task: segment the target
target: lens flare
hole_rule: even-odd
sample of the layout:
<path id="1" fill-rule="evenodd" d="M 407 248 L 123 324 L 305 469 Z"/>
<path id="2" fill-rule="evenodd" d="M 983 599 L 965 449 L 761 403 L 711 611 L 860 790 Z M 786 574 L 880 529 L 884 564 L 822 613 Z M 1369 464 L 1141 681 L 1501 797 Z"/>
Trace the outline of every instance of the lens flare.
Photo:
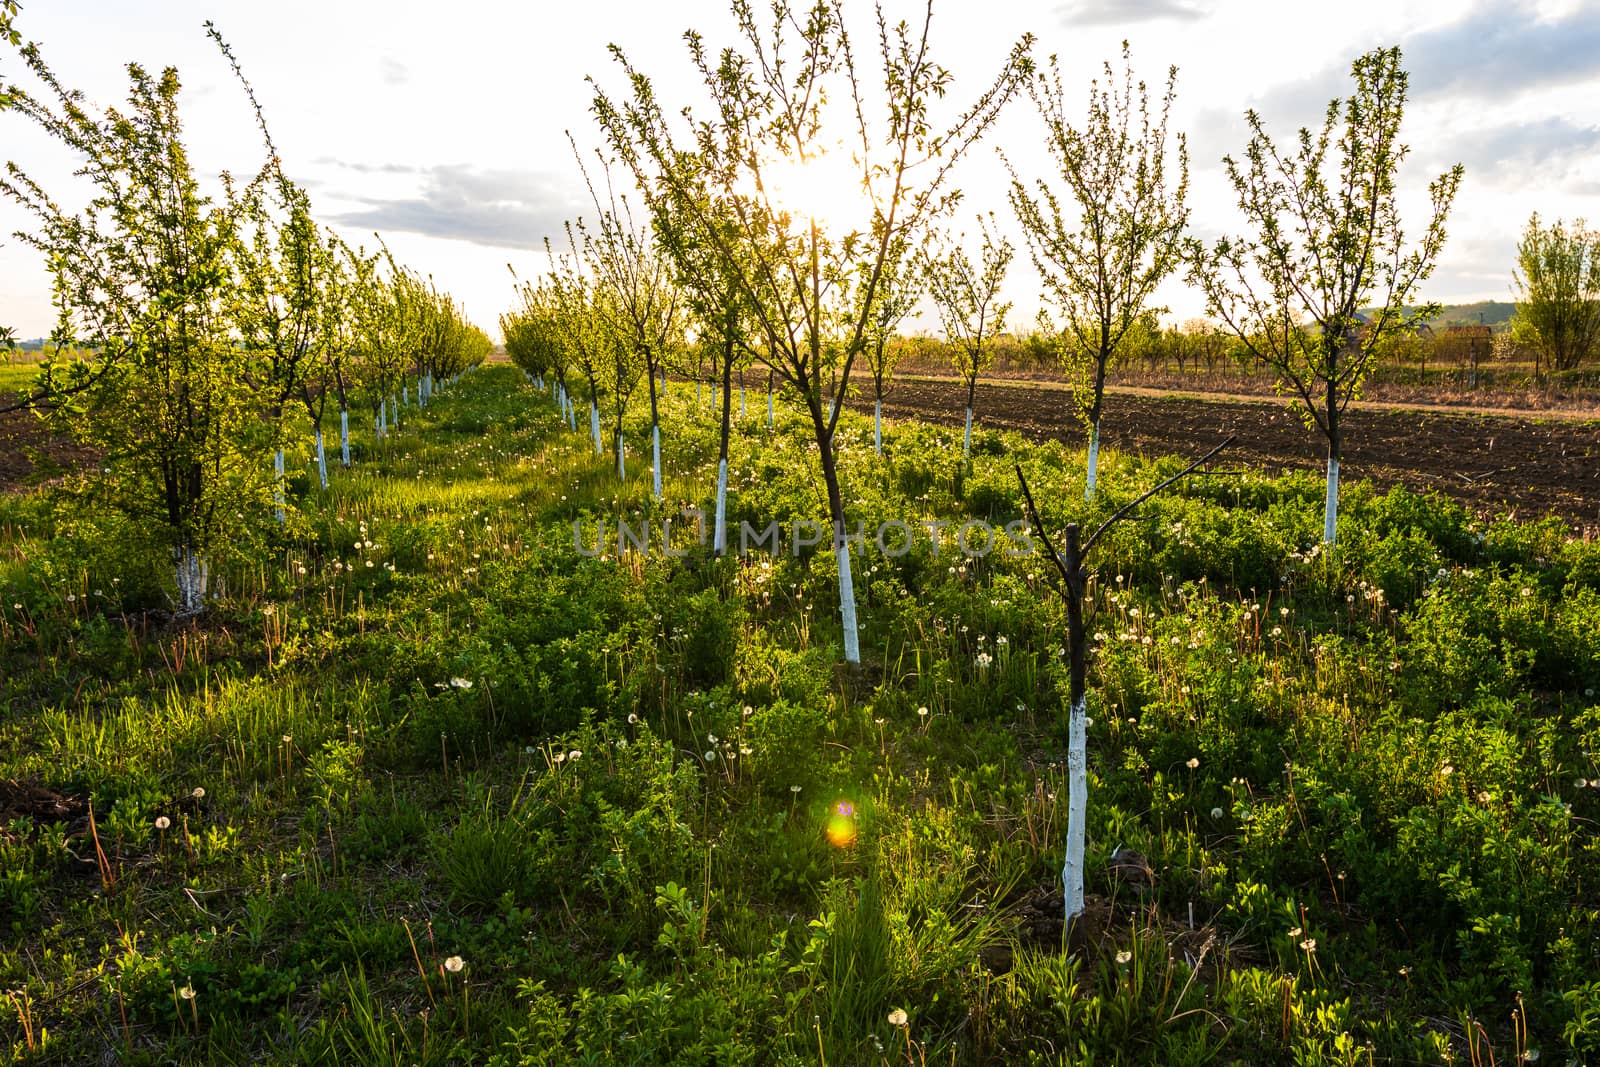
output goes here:
<path id="1" fill-rule="evenodd" d="M 830 844 L 837 848 L 844 848 L 853 845 L 857 837 L 856 810 L 853 804 L 847 800 L 840 800 L 831 807 L 825 828 L 825 834 Z"/>

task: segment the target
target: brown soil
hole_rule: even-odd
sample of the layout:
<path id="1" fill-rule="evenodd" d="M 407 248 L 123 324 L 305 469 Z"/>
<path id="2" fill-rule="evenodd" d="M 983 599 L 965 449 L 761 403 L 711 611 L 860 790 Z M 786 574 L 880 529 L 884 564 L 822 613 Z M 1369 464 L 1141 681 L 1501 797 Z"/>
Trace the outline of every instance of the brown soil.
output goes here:
<path id="1" fill-rule="evenodd" d="M 1484 414 L 1373 405 L 1350 411 L 1342 468 L 1344 477 L 1442 492 L 1481 512 L 1530 519 L 1549 514 L 1562 516 L 1587 532 L 1600 526 L 1600 422 L 1500 413 Z M 1306 428 L 1283 400 L 1178 396 L 1120 390 L 1107 395 L 1102 424 L 1102 447 L 1147 454 L 1197 455 L 1231 434 L 1239 436 L 1228 461 L 1268 470 L 1323 470 L 1324 438 Z M 1059 390 L 995 383 L 979 385 L 974 413 L 977 425 L 1015 430 L 1035 439 L 1054 439 L 1085 448 L 1087 434 L 1070 409 L 1070 396 Z M 886 416 L 913 416 L 941 424 L 961 424 L 965 392 L 958 381 L 901 380 L 883 403 Z M 871 401 L 855 403 L 870 412 Z"/>
<path id="2" fill-rule="evenodd" d="M 37 484 L 93 461 L 95 452 L 68 439 L 51 433 L 32 412 L 24 410 L 0 413 L 0 493 Z M 0 408 L 15 399 L 9 394 L 0 393 Z"/>

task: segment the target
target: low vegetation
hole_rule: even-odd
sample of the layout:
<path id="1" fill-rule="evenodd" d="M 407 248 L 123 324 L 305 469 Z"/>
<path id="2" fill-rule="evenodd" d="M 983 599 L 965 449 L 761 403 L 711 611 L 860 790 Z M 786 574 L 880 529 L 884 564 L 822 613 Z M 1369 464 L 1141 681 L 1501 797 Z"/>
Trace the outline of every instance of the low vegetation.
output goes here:
<path id="1" fill-rule="evenodd" d="M 304 434 L 291 435 L 286 523 L 268 530 L 264 565 L 214 572 L 207 614 L 175 624 L 165 610 L 166 557 L 71 487 L 0 500 L 0 1049 L 27 1063 L 395 1063 L 1450 1062 L 1583 1061 L 1600 1055 L 1600 699 L 1600 553 L 1557 523 L 1484 522 L 1443 500 L 1349 486 L 1335 549 L 1321 547 L 1321 479 L 1204 473 L 1144 505 L 1102 544 L 1090 593 L 1088 913 L 1065 934 L 1059 884 L 1065 737 L 1063 619 L 1042 557 L 958 552 L 958 526 L 980 518 L 998 529 L 1023 514 L 1013 466 L 1020 463 L 1048 520 L 1094 523 L 1177 467 L 1106 453 L 1096 500 L 1083 500 L 1083 454 L 977 429 L 967 466 L 955 430 L 892 424 L 875 458 L 869 417 L 840 417 L 843 487 L 869 534 L 858 563 L 862 665 L 842 667 L 831 552 L 713 556 L 677 509 L 711 495 L 720 419 L 680 381 L 660 398 L 674 426 L 661 505 L 645 471 L 627 482 L 513 367 L 476 370 L 382 441 L 356 433 L 357 464 L 320 491 Z M 755 411 L 735 427 L 729 477 L 730 550 L 741 526 L 826 518 L 808 416 L 782 406 L 774 429 Z M 879 552 L 870 534 L 886 519 L 914 524 L 908 553 Z M 614 552 L 617 520 L 656 529 L 651 553 Z M 659 550 L 666 518 L 686 556 Z M 627 433 L 642 441 L 650 414 L 639 406 Z M 921 521 L 948 522 L 936 552 Z"/>

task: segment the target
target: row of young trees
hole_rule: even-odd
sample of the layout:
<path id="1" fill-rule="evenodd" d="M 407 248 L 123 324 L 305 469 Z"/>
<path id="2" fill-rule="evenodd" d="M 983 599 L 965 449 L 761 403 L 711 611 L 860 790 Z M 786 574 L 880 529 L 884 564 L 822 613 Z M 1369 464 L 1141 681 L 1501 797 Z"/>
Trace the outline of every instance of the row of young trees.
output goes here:
<path id="1" fill-rule="evenodd" d="M 1397 140 L 1408 86 L 1397 49 L 1373 51 L 1355 62 L 1353 94 L 1329 105 L 1320 131 L 1302 131 L 1294 150 L 1278 149 L 1254 113 L 1244 160 L 1225 159 L 1249 233 L 1207 245 L 1188 235 L 1188 157 L 1183 135 L 1168 132 L 1176 72 L 1157 100 L 1134 76 L 1126 44 L 1120 72 L 1108 65 L 1092 86 L 1085 120 L 1071 119 L 1058 64 L 1036 68 L 1025 36 L 965 110 L 934 120 L 954 76 L 930 57 L 931 3 L 917 26 L 876 18 L 878 80 L 870 88 L 838 0 L 822 0 L 798 12 L 781 3 L 760 14 L 746 0 L 732 0 L 738 43 L 712 50 L 695 30 L 684 35 L 704 95 L 688 104 L 659 100 L 653 79 L 613 47 L 624 86 L 612 90 L 593 78 L 593 111 L 605 139 L 599 182 L 589 179 L 596 220 L 569 226 L 567 246 L 542 278 L 521 285 L 521 306 L 503 319 L 509 352 L 532 374 L 547 375 L 568 407 L 574 382 L 586 393 L 597 453 L 603 401 L 619 473 L 625 473 L 622 415 L 640 383 L 648 385 L 656 496 L 661 476 L 657 385 L 679 351 L 721 398 L 722 427 L 715 529 L 715 548 L 725 550 L 725 474 L 734 374 L 759 366 L 800 408 L 812 428 L 834 536 L 846 660 L 859 660 L 845 505 L 839 486 L 834 430 L 857 363 L 865 363 L 875 400 L 875 446 L 881 450 L 881 402 L 894 367 L 896 328 L 925 296 L 936 305 L 967 389 L 969 449 L 972 397 L 1008 311 L 999 289 L 1014 253 L 991 216 L 981 222 L 977 256 L 943 234 L 961 199 L 950 174 L 1011 99 L 1026 93 L 1040 116 L 1054 174 L 1026 179 L 1011 162 L 1011 204 L 1055 315 L 1047 323 L 1059 356 L 1075 371 L 1077 405 L 1091 432 L 1086 494 L 1093 496 L 1106 372 L 1148 328 L 1158 285 L 1181 271 L 1203 291 L 1229 347 L 1271 368 L 1304 417 L 1329 443 L 1325 540 L 1334 541 L 1344 415 L 1387 343 L 1419 325 L 1434 309 L 1408 303 L 1435 263 L 1461 170 L 1455 167 L 1430 185 L 1432 211 L 1419 241 L 1407 242 L 1396 204 L 1394 172 L 1408 150 Z M 859 217 L 822 219 L 792 197 L 792 177 L 847 158 L 859 200 Z M 612 165 L 623 170 L 643 203 L 639 215 L 613 186 Z M 849 128 L 848 144 L 828 139 Z"/>
<path id="2" fill-rule="evenodd" d="M 1407 242 L 1397 207 L 1394 175 L 1407 150 L 1398 138 L 1408 84 L 1397 49 L 1373 51 L 1354 62 L 1352 96 L 1330 104 L 1319 132 L 1302 130 L 1295 149 L 1279 150 L 1254 112 L 1244 160 L 1225 159 L 1249 233 L 1208 245 L 1188 234 L 1186 146 L 1168 130 L 1176 73 L 1155 105 L 1128 61 L 1092 86 L 1086 122 L 1069 121 L 1058 64 L 1035 68 L 1029 36 L 1019 41 L 969 107 L 940 124 L 933 114 L 954 79 L 930 54 L 931 2 L 920 25 L 889 25 L 878 8 L 876 35 L 881 80 L 868 95 L 839 0 L 821 0 L 799 13 L 777 0 L 766 22 L 746 0 L 732 0 L 739 43 L 713 51 L 694 30 L 684 35 L 705 95 L 690 104 L 660 100 L 654 80 L 613 47 L 625 88 L 609 91 L 594 79 L 593 109 L 612 157 L 629 172 L 648 212 L 648 228 L 629 225 L 624 272 L 576 237 L 543 284 L 524 287 L 524 309 L 507 319 L 507 335 L 529 370 L 554 369 L 563 394 L 565 366 L 581 366 L 595 412 L 604 363 L 585 355 L 581 337 L 638 357 L 641 342 L 616 307 L 627 278 L 650 277 L 660 293 L 677 287 L 687 318 L 685 332 L 718 356 L 723 400 L 715 547 L 725 550 L 724 496 L 732 368 L 739 359 L 760 360 L 798 402 L 813 432 L 832 530 L 845 660 L 861 662 L 845 507 L 834 435 L 856 361 L 867 363 L 878 413 L 892 369 L 892 333 L 925 292 L 934 299 L 967 387 L 969 449 L 972 396 L 1008 309 L 999 292 L 1013 249 L 986 224 L 976 261 L 938 238 L 960 199 L 950 173 L 1011 99 L 1026 91 L 1042 119 L 1055 173 L 1029 180 L 1012 168 L 1011 203 L 1058 320 L 1052 328 L 1060 350 L 1080 372 L 1076 399 L 1091 431 L 1086 494 L 1093 495 L 1106 370 L 1150 316 L 1157 286 L 1184 270 L 1236 344 L 1269 367 L 1329 445 L 1324 540 L 1335 540 L 1342 417 L 1387 341 L 1418 326 L 1434 309 L 1408 303 L 1435 263 L 1462 168 L 1452 168 L 1430 185 L 1431 213 L 1419 242 Z M 1073 634 L 1074 683 L 1069 718 L 1068 918 L 1081 911 L 1086 771 L 1082 633 Z M 830 156 L 847 155 L 860 196 L 859 217 L 821 219 L 787 196 L 782 178 Z M 1072 596 L 1081 596 L 1082 555 L 1070 525 L 1065 557 L 1051 549 Z M 628 391 L 618 354 L 614 426 L 621 471 L 621 415 Z M 852 130 L 849 146 L 832 147 L 827 138 L 840 127 Z"/>
<path id="3" fill-rule="evenodd" d="M 208 31 L 235 70 L 258 123 L 267 159 L 247 181 L 221 175 L 219 196 L 207 196 L 188 158 L 179 111 L 180 79 L 171 67 L 157 74 L 130 63 L 127 105 L 96 114 L 55 76 L 35 44 L 18 50 L 39 89 L 7 83 L 4 104 L 76 155 L 90 188 L 86 207 L 71 211 L 14 163 L 8 165 L 0 190 L 32 213 L 37 228 L 19 236 L 43 254 L 53 275 L 58 319 L 53 345 L 92 353 L 88 358 L 46 360 L 34 388 L 13 406 L 29 406 L 104 457 L 88 486 L 97 499 L 125 513 L 172 553 L 179 613 L 203 611 L 208 562 L 259 535 L 257 524 L 269 508 L 280 522 L 286 518 L 284 447 L 308 416 L 319 482 L 328 486 L 322 431 L 331 405 L 339 412 L 341 462 L 350 465 L 349 412 L 370 409 L 379 437 L 387 433 L 415 383 L 417 403 L 426 403 L 435 381 L 458 374 L 487 355 L 493 345 L 452 300 L 381 252 L 356 250 L 313 220 L 309 196 L 284 171 L 257 101 L 230 48 L 209 24 Z"/>

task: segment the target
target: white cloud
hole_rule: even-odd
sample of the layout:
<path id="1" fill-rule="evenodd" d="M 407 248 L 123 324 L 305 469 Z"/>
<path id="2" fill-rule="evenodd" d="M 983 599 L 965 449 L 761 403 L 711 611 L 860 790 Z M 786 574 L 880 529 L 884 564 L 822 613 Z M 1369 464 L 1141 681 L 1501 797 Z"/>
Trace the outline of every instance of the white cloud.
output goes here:
<path id="1" fill-rule="evenodd" d="M 546 174 L 517 171 L 481 170 L 461 164 L 425 168 L 420 196 L 397 199 L 378 199 L 348 195 L 344 198 L 364 205 L 360 208 L 333 216 L 343 226 L 381 231 L 396 230 L 487 246 L 529 250 L 542 248 L 544 240 L 561 235 L 564 221 L 575 215 L 578 204 L 559 179 Z M 348 165 L 350 169 L 394 173 L 415 173 L 414 167 Z"/>
<path id="2" fill-rule="evenodd" d="M 1074 0 L 1057 8 L 1056 15 L 1066 25 L 1120 25 L 1162 19 L 1194 20 L 1203 18 L 1210 14 L 1209 9 L 1185 0 Z"/>

